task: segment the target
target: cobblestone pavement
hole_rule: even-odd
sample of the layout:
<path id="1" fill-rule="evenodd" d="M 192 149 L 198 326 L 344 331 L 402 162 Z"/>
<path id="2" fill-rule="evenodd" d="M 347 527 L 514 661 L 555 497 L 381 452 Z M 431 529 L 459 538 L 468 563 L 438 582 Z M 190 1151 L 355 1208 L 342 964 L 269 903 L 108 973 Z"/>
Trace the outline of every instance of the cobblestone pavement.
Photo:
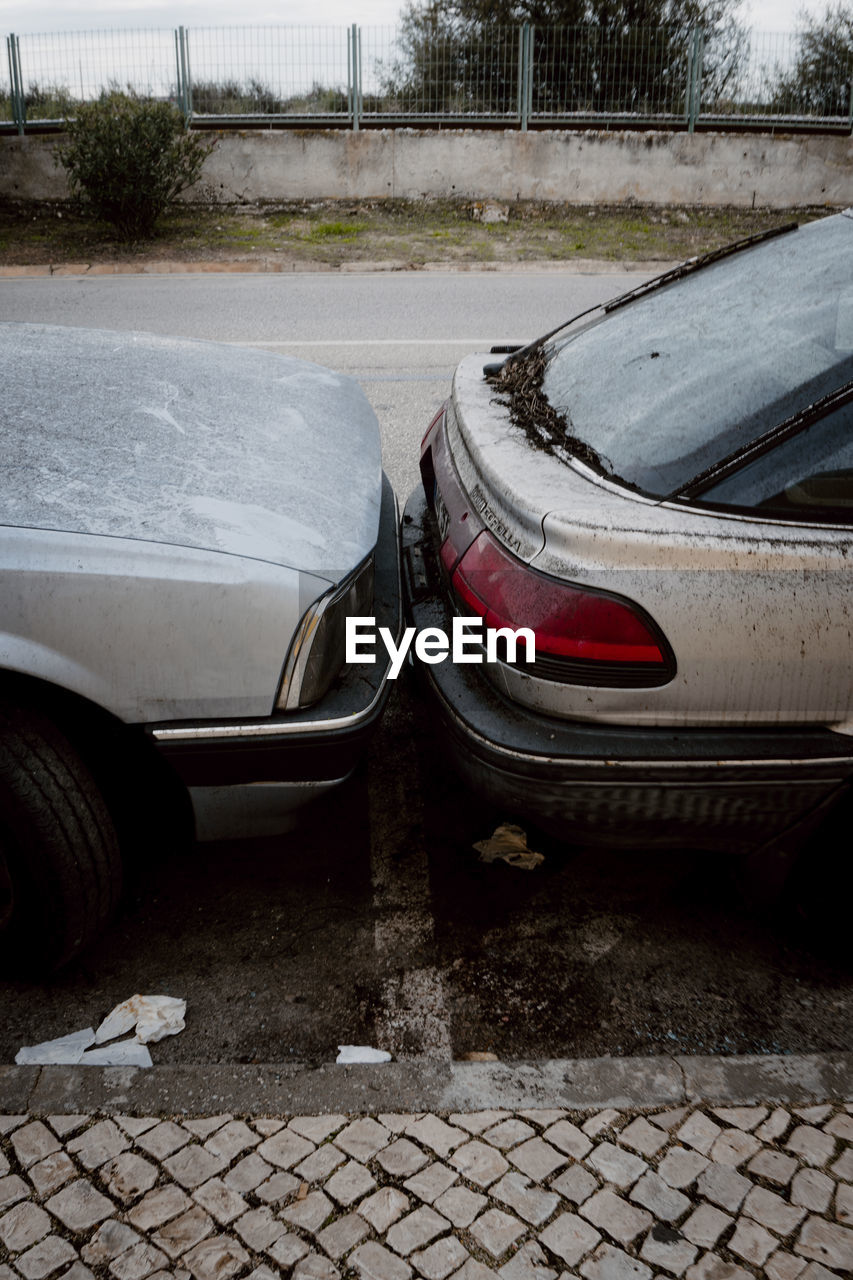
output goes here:
<path id="1" fill-rule="evenodd" d="M 821 1280 L 853 1273 L 853 1103 L 804 1106 L 683 1107 L 657 1112 L 536 1110 L 406 1114 L 175 1118 L 123 1115 L 0 1116 L 0 1280 L 229 1280 L 233 1278 L 313 1280 L 448 1280 L 566 1280 L 645 1280 L 680 1276 L 690 1280 Z"/>

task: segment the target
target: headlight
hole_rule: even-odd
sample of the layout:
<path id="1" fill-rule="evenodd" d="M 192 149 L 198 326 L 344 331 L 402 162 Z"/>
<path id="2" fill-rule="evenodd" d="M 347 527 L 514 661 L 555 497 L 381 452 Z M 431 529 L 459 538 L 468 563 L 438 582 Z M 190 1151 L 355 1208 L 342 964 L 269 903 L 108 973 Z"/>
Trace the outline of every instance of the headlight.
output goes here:
<path id="1" fill-rule="evenodd" d="M 372 553 L 347 579 L 313 603 L 302 617 L 285 664 L 284 673 L 276 707 L 277 711 L 290 711 L 313 704 L 324 695 L 343 665 L 345 656 L 345 626 L 347 616 L 367 616 L 372 612 L 374 589 L 374 563 Z"/>

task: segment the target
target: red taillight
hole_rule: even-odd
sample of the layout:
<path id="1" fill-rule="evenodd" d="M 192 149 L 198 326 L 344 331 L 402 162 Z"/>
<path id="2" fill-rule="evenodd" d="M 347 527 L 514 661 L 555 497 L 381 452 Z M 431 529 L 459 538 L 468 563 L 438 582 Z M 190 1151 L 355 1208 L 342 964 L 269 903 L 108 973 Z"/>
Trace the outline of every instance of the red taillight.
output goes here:
<path id="1" fill-rule="evenodd" d="M 607 592 L 575 586 L 539 573 L 502 549 L 490 533 L 482 531 L 465 552 L 452 575 L 452 584 L 464 606 L 483 618 L 487 627 L 531 628 L 536 636 L 536 653 L 586 662 L 646 664 L 651 668 L 666 670 L 670 664 L 663 651 L 663 643 L 637 606 Z"/>

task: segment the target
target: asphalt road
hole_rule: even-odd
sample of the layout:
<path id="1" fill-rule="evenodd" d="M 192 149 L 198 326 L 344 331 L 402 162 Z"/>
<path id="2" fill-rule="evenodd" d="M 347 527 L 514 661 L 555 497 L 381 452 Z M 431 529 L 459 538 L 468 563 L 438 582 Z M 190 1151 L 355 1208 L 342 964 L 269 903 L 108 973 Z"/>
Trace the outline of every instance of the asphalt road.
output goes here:
<path id="1" fill-rule="evenodd" d="M 101 945 L 50 984 L 9 983 L 0 990 L 0 1063 L 13 1060 L 17 1047 L 93 1024 L 135 990 L 186 996 L 190 1005 L 185 1033 L 154 1047 L 156 1062 L 315 1062 L 332 1060 L 340 1043 L 379 1044 L 398 1057 L 455 1057 L 486 1051 L 505 1059 L 673 1053 L 790 1053 L 849 1048 L 853 1040 L 853 985 L 848 974 L 815 956 L 799 936 L 739 899 L 732 865 L 697 853 L 595 853 L 558 845 L 531 830 L 530 843 L 547 857 L 533 873 L 480 863 L 471 845 L 512 815 L 487 809 L 449 775 L 417 692 L 402 682 L 364 766 L 332 802 L 304 812 L 288 834 L 272 839 L 199 845 L 174 858 L 155 848 L 133 872 L 125 910 Z M 360 275 L 99 277 L 0 281 L 0 318 L 122 328 L 270 346 L 346 370 L 361 381 L 382 423 L 386 468 L 402 499 L 417 480 L 417 445 L 461 355 L 496 342 L 524 340 L 639 279 L 548 274 L 425 273 Z"/>

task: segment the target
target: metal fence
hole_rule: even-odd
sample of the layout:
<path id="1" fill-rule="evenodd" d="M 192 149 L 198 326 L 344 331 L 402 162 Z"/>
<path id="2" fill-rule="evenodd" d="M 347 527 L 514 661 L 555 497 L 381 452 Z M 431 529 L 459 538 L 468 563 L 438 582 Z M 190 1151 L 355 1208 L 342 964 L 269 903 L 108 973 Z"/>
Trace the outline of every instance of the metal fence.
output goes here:
<path id="1" fill-rule="evenodd" d="M 190 122 L 303 124 L 316 122 L 358 129 L 361 125 L 419 123 L 502 124 L 508 127 L 598 125 L 696 127 L 701 125 L 851 129 L 851 64 L 846 54 L 822 65 L 806 59 L 798 37 L 736 30 L 726 43 L 706 41 L 701 31 L 662 27 L 606 36 L 598 27 L 555 28 L 528 25 L 489 28 L 486 34 L 422 34 L 409 28 L 289 26 L 91 31 L 6 37 L 8 78 L 0 83 L 0 127 L 60 127 L 79 104 L 114 90 L 174 101 Z"/>

